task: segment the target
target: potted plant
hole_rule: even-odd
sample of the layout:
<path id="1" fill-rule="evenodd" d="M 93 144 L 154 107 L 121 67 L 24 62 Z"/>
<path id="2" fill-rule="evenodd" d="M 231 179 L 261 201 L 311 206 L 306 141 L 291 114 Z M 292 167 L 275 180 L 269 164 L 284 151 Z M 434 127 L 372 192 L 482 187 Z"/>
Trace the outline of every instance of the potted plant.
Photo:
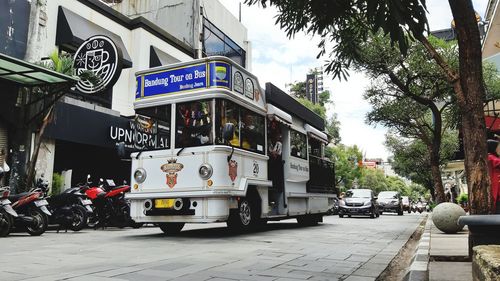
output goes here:
<path id="1" fill-rule="evenodd" d="M 467 213 L 469 209 L 468 200 L 468 194 L 462 193 L 456 199 L 457 202 Z"/>

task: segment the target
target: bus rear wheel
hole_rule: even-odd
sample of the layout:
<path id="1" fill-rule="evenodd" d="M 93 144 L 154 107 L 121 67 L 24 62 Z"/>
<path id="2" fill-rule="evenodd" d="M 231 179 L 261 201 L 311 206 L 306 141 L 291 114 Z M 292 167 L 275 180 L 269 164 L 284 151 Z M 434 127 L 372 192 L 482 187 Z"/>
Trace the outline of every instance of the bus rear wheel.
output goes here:
<path id="1" fill-rule="evenodd" d="M 172 235 L 179 234 L 184 226 L 186 224 L 184 223 L 160 223 L 158 224 L 161 230 L 167 235 Z"/>
<path id="2" fill-rule="evenodd" d="M 231 210 L 227 223 L 228 227 L 232 230 L 238 230 L 236 231 L 244 230 L 248 230 L 253 228 L 258 225 L 259 221 L 259 212 L 257 207 L 252 201 L 247 198 L 241 198 L 238 203 L 238 209 Z"/>

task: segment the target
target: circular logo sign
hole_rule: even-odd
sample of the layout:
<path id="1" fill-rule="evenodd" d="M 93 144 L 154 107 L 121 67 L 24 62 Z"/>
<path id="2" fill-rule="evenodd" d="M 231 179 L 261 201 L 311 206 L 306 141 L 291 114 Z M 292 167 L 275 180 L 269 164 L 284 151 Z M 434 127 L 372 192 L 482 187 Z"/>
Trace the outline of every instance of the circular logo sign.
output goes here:
<path id="1" fill-rule="evenodd" d="M 80 47 L 79 47 L 74 56 L 74 65 L 77 75 L 80 76 L 83 72 L 90 71 L 99 78 L 98 83 L 94 84 L 86 80 L 80 80 L 76 86 L 77 90 L 86 94 L 94 94 L 102 91 L 111 86 L 113 86 L 120 75 L 122 67 L 122 55 L 121 51 L 110 38 L 100 35 L 89 37 Z"/>

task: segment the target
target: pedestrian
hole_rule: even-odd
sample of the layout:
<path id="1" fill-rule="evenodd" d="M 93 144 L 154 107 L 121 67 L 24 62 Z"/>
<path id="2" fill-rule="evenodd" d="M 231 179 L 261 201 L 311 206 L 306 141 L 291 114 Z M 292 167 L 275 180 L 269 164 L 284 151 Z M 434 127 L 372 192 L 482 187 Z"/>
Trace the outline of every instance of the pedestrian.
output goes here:
<path id="1" fill-rule="evenodd" d="M 491 184 L 491 190 L 490 188 L 492 199 L 493 199 L 492 210 L 493 213 L 500 214 L 500 195 L 499 197 L 500 189 L 500 159 L 499 154 L 500 156 L 500 151 L 499 142 L 495 140 L 488 140 L 487 143 L 488 152 L 489 172 Z"/>

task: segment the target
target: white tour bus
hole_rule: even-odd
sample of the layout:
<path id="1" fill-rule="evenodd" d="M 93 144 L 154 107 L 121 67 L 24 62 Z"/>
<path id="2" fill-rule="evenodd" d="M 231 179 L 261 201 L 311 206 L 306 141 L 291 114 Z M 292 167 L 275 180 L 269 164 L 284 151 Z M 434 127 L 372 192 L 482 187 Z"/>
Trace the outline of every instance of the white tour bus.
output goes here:
<path id="1" fill-rule="evenodd" d="M 201 59 L 159 67 L 136 73 L 137 79 L 135 131 L 136 147 L 141 150 L 132 154 L 132 190 L 126 196 L 131 204 L 131 216 L 136 222 L 155 223 L 166 233 L 178 233 L 186 223 L 227 222 L 228 226 L 237 229 L 249 229 L 271 220 L 295 218 L 302 224 L 309 225 L 317 224 L 333 204 L 335 193 L 333 164 L 324 158 L 324 146 L 329 142 L 324 131 L 324 120 L 270 83 L 266 84 L 266 91 L 262 90 L 256 77 L 226 57 L 210 57 Z"/>

